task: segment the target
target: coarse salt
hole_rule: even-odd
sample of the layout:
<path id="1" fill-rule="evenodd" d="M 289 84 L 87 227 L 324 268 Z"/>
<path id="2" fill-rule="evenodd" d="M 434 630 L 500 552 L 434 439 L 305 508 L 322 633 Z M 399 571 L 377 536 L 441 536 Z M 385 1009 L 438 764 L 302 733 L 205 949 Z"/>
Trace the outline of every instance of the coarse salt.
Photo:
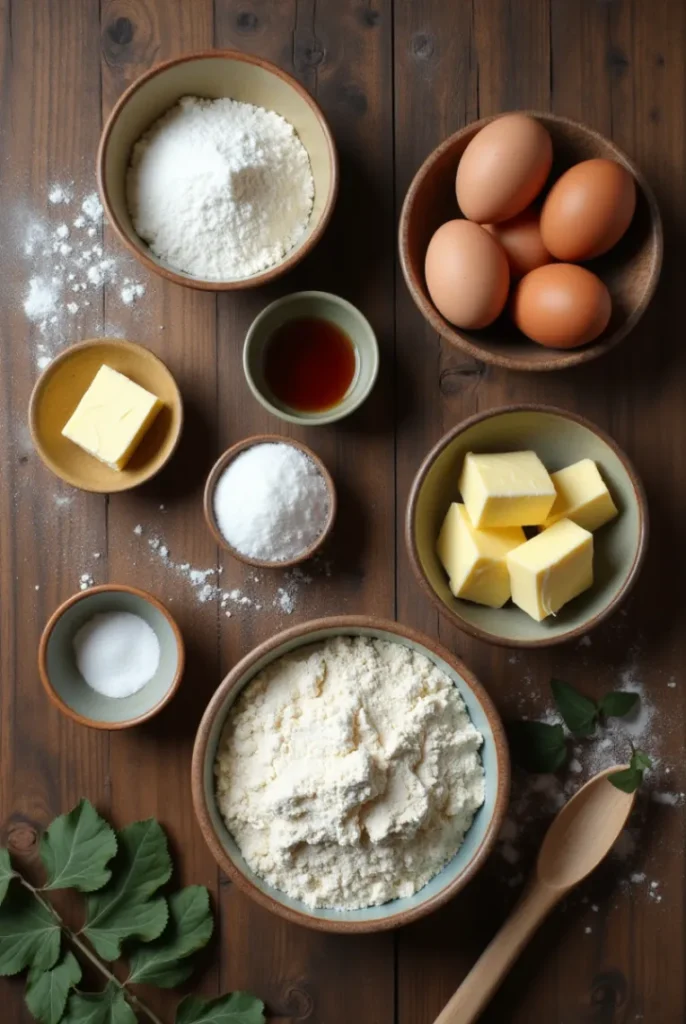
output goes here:
<path id="1" fill-rule="evenodd" d="M 220 531 L 230 545 L 243 555 L 265 561 L 284 561 L 297 557 L 313 545 L 325 529 L 329 513 L 329 496 L 325 479 L 313 461 L 293 445 L 278 443 L 267 443 L 252 446 L 231 461 L 218 480 L 214 496 L 214 511 Z"/>

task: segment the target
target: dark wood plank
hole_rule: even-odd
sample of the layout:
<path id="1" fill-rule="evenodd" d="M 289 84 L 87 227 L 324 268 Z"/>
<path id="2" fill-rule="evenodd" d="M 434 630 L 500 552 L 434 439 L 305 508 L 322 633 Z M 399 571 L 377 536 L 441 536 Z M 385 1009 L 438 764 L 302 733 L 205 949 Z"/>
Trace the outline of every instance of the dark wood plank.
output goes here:
<path id="1" fill-rule="evenodd" d="M 390 183 L 393 174 L 391 82 L 391 6 L 386 0 L 363 6 L 352 1 L 329 6 L 301 0 L 285 3 L 223 3 L 217 6 L 216 45 L 240 48 L 275 61 L 298 78 L 320 102 L 334 131 L 341 159 L 341 191 L 333 220 L 319 248 L 287 279 L 254 293 L 220 296 L 218 328 L 220 412 L 219 451 L 243 436 L 267 431 L 301 438 L 323 458 L 335 479 L 341 501 L 335 534 L 319 565 L 305 567 L 313 582 L 298 586 L 293 614 L 285 615 L 270 605 L 277 586 L 288 586 L 288 573 L 262 573 L 259 585 L 251 581 L 254 573 L 224 558 L 223 585 L 266 595 L 261 612 L 236 613 L 221 622 L 223 669 L 260 640 L 293 623 L 326 614 L 366 612 L 394 616 L 393 570 L 394 542 L 392 377 L 393 343 L 393 213 Z M 243 338 L 252 318 L 272 298 L 302 288 L 319 288 L 339 293 L 359 306 L 375 327 L 382 350 L 383 379 L 364 408 L 338 427 L 297 430 L 269 416 L 252 398 L 243 380 L 241 358 Z M 356 1019 L 383 1024 L 393 1021 L 393 937 L 385 934 L 356 940 L 307 932 L 266 915 L 230 885 L 222 890 L 230 956 L 223 961 L 223 987 L 244 986 L 262 993 L 279 1019 L 343 1024 Z"/>
<path id="2" fill-rule="evenodd" d="M 22 255 L 26 220 L 34 210 L 42 217 L 48 216 L 48 182 L 70 180 L 75 162 L 95 151 L 100 127 L 98 115 L 83 117 L 74 98 L 99 88 L 99 32 L 97 8 L 86 0 L 69 0 L 56 8 L 6 1 L 2 13 L 2 172 L 0 176 L 0 230 L 3 241 L 3 278 L 0 326 L 3 353 L 0 362 L 0 463 L 0 607 L 1 722 L 0 793 L 2 831 L 0 842 L 30 861 L 35 855 L 37 834 L 52 818 L 88 792 L 107 809 L 108 741 L 67 721 L 46 700 L 37 674 L 36 655 L 40 632 L 51 610 L 74 591 L 92 551 L 100 549 L 105 535 L 105 501 L 73 491 L 51 477 L 32 448 L 26 422 L 28 399 L 37 374 L 36 350 L 40 332 L 25 319 L 22 306 L 30 275 Z M 3 981 L 3 1018 L 16 1023 L 32 1020 L 23 1003 L 23 981 Z"/>
<path id="3" fill-rule="evenodd" d="M 125 336 L 151 347 L 171 368 L 184 397 L 186 416 L 181 447 L 170 466 L 141 491 L 111 497 L 108 504 L 108 567 L 111 580 L 143 586 L 169 604 L 187 643 L 187 667 L 179 696 L 157 719 L 142 728 L 115 733 L 110 742 L 113 814 L 118 823 L 153 816 L 162 822 L 170 836 L 181 884 L 200 883 L 208 886 L 218 907 L 218 871 L 195 824 L 190 792 L 190 761 L 195 729 L 219 677 L 217 638 L 217 607 L 213 602 L 201 603 L 186 574 L 170 571 L 170 564 L 189 564 L 202 569 L 216 565 L 215 545 L 204 524 L 202 505 L 203 480 L 214 458 L 213 445 L 216 434 L 216 296 L 176 286 L 134 265 L 135 279 L 146 285 L 145 300 L 126 310 L 117 296 L 106 293 L 106 312 Z M 182 52 L 207 49 L 213 41 L 213 0 L 201 0 L 192 5 L 176 0 L 167 3 L 107 4 L 102 12 L 102 97 L 104 118 L 126 86 L 152 65 Z M 165 1020 L 170 1019 L 179 995 L 148 990 L 146 1000 Z M 212 968 L 195 987 L 209 995 L 218 993 L 218 967 L 222 952 L 219 945 L 214 952 Z M 140 537 L 133 529 L 139 525 L 144 528 Z M 159 555 L 163 545 L 169 557 Z"/>
<path id="4" fill-rule="evenodd" d="M 669 352 L 668 332 L 677 312 L 671 273 L 667 268 L 663 303 L 658 303 L 627 345 L 608 359 L 575 373 L 559 375 L 509 375 L 485 368 L 440 345 L 419 322 L 399 280 L 397 330 L 399 365 L 406 360 L 418 385 L 417 414 L 399 433 L 398 452 L 413 451 L 413 466 L 399 462 L 399 519 L 412 473 L 428 447 L 447 427 L 472 411 L 509 401 L 538 399 L 580 410 L 612 432 L 637 462 L 648 485 L 660 540 L 624 620 L 601 629 L 589 648 L 510 656 L 469 640 L 438 622 L 412 583 L 403 554 L 399 560 L 399 618 L 435 627 L 448 645 L 459 651 L 491 690 L 505 716 L 538 712 L 549 704 L 547 684 L 551 674 L 564 676 L 596 694 L 619 684 L 621 670 L 632 656 L 667 737 L 656 732 L 652 743 L 672 772 L 655 783 L 670 789 L 684 736 L 680 704 L 665 685 L 680 663 L 681 644 L 667 610 L 655 602 L 657 577 L 675 535 L 658 480 L 674 462 L 672 424 L 681 424 L 683 414 L 671 392 L 678 378 L 664 379 L 679 358 Z M 682 71 L 673 71 L 674 103 L 665 94 L 673 53 L 682 44 L 683 22 L 666 3 L 657 14 L 640 5 L 538 3 L 523 9 L 509 2 L 474 3 L 473 22 L 457 23 L 439 3 L 396 5 L 396 150 L 399 205 L 412 173 L 433 145 L 471 117 L 519 107 L 550 108 L 584 120 L 617 139 L 644 167 L 655 184 L 675 234 L 684 210 L 672 201 L 674 170 L 684 162 Z M 638 1019 L 680 1021 L 684 1011 L 680 979 L 669 985 L 665 963 L 681 963 L 684 927 L 675 914 L 669 929 L 660 905 L 615 883 L 628 872 L 613 861 L 541 931 L 483 1018 L 489 1021 L 564 1021 Z M 503 918 L 512 900 L 496 856 L 482 878 L 440 915 L 401 934 L 399 953 L 399 1020 L 411 1024 L 430 1021 Z M 664 881 L 681 901 L 684 867 L 679 851 L 683 814 L 659 815 L 658 835 L 636 859 L 637 869 Z M 436 355 L 424 363 L 415 350 L 418 332 Z M 463 102 L 477 78 L 478 106 L 465 114 Z M 646 342 L 657 335 L 664 358 L 651 360 Z M 457 60 L 446 39 L 459 40 L 469 55 Z M 670 487 L 680 494 L 683 474 L 671 468 Z M 651 415 L 659 388 L 659 425 Z M 588 912 L 590 901 L 600 905 L 597 917 Z M 628 654 L 632 641 L 639 641 L 638 653 Z M 464 66 L 474 70 L 465 82 Z"/>

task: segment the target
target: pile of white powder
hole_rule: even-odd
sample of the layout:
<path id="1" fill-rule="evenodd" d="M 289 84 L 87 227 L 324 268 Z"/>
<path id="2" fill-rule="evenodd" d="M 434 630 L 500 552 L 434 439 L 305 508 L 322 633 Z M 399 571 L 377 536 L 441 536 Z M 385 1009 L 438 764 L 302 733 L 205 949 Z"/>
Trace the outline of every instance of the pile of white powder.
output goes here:
<path id="1" fill-rule="evenodd" d="M 137 692 L 152 679 L 158 668 L 161 654 L 159 641 L 154 630 L 142 617 L 126 611 L 109 611 L 93 615 L 75 634 L 73 642 L 76 663 L 80 673 L 88 685 L 98 693 L 111 698 L 124 698 Z"/>
<path id="2" fill-rule="evenodd" d="M 281 260 L 306 232 L 313 205 L 314 185 L 308 154 L 291 124 L 275 112 L 229 99 L 212 100 L 184 97 L 149 129 L 134 147 L 127 182 L 127 200 L 135 229 L 157 256 L 173 267 L 203 279 L 226 280 L 254 275 Z"/>
<path id="3" fill-rule="evenodd" d="M 325 479 L 313 461 L 293 445 L 282 443 L 265 443 L 251 446 L 231 461 L 218 480 L 215 490 L 213 507 L 220 531 L 230 545 L 245 556 L 262 561 L 286 561 L 297 557 L 313 545 L 325 529 L 329 514 L 329 496 Z"/>
<path id="4" fill-rule="evenodd" d="M 409 896 L 424 886 L 455 855 L 484 797 L 484 776 L 479 751 L 483 739 L 471 723 L 461 696 L 449 678 L 428 659 L 401 644 L 358 637 L 337 637 L 282 657 L 260 673 L 237 700 L 224 728 L 216 763 L 218 805 L 249 866 L 269 884 L 312 907 L 351 909 L 382 904 L 395 898 Z"/>

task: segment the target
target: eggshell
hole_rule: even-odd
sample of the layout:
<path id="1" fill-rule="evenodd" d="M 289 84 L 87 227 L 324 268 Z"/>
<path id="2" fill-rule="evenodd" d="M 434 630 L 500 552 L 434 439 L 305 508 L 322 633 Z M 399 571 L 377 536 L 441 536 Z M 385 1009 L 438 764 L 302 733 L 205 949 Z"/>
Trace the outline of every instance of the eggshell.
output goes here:
<path id="1" fill-rule="evenodd" d="M 597 338 L 608 324 L 611 313 L 611 299 L 606 286 L 596 275 L 583 267 L 566 263 L 552 263 L 532 271 L 519 282 L 514 290 L 511 307 L 512 315 L 517 327 L 532 340 L 547 347 L 565 349 L 581 346 Z"/>
<path id="2" fill-rule="evenodd" d="M 541 215 L 541 233 L 545 246 L 556 258 L 566 261 L 586 260 L 599 256 L 613 247 L 625 233 L 633 217 L 636 203 L 636 189 L 633 177 L 629 171 L 616 161 L 599 158 L 585 161 L 573 166 L 556 181 L 545 200 Z"/>
<path id="3" fill-rule="evenodd" d="M 540 214 L 535 206 L 531 206 L 512 219 L 495 224 L 483 224 L 484 229 L 490 233 L 502 247 L 507 258 L 512 278 L 516 280 L 538 267 L 551 262 L 552 257 L 543 244 L 539 226 Z"/>
<path id="4" fill-rule="evenodd" d="M 437 309 L 451 323 L 466 330 L 485 327 L 496 319 L 505 305 L 509 286 L 509 270 L 504 251 L 481 226 L 466 220 L 452 220 L 442 225 L 434 234 L 429 244 L 425 259 L 425 274 L 428 291 Z"/>
<path id="5" fill-rule="evenodd" d="M 467 146 L 458 165 L 456 180 L 456 193 L 459 206 L 466 217 L 480 223 L 494 223 L 510 219 L 528 207 L 541 190 L 551 169 L 553 156 L 551 137 L 543 125 L 532 117 L 519 113 L 511 113 L 495 119 L 479 131 Z"/>

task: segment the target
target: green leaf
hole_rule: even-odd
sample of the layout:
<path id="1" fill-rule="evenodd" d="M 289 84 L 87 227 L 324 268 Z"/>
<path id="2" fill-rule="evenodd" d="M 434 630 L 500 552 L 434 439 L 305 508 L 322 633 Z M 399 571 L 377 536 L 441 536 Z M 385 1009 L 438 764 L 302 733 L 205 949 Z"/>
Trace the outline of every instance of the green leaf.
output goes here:
<path id="1" fill-rule="evenodd" d="M 598 708 L 595 702 L 584 696 L 571 686 L 559 680 L 552 679 L 550 684 L 554 700 L 558 710 L 565 724 L 571 733 L 578 736 L 587 736 L 593 733 L 598 718 Z"/>
<path id="2" fill-rule="evenodd" d="M 121 945 L 124 940 L 135 938 L 145 942 L 158 938 L 164 929 L 168 919 L 168 908 L 164 897 L 152 898 L 159 888 L 170 879 L 172 867 L 164 831 L 155 819 L 134 823 L 118 832 L 119 850 L 112 866 L 112 879 L 104 889 L 89 896 L 87 902 L 87 921 L 83 931 L 101 957 L 111 962 L 121 956 Z"/>
<path id="3" fill-rule="evenodd" d="M 5 848 L 0 848 L 0 904 L 2 904 L 8 889 L 10 882 L 15 875 L 11 862 L 9 851 Z"/>
<path id="4" fill-rule="evenodd" d="M 605 717 L 622 717 L 628 714 L 633 710 L 640 698 L 638 693 L 629 691 L 614 691 L 606 694 L 600 701 L 598 706 L 601 715 Z"/>
<path id="5" fill-rule="evenodd" d="M 643 781 L 644 771 L 652 766 L 652 759 L 642 751 L 638 750 L 633 750 L 629 767 L 609 775 L 608 780 L 612 785 L 626 793 L 633 793 L 639 788 Z"/>
<path id="6" fill-rule="evenodd" d="M 40 854 L 48 876 L 47 889 L 75 888 L 83 892 L 91 892 L 101 888 L 110 880 L 111 872 L 106 866 L 116 853 L 117 845 L 114 830 L 102 819 L 89 801 L 84 799 L 71 811 L 55 819 L 41 838 Z"/>
<path id="7" fill-rule="evenodd" d="M 72 952 L 67 952 L 60 962 L 52 970 L 44 971 L 33 968 L 29 971 L 25 996 L 27 1005 L 34 1018 L 42 1024 L 58 1024 L 64 1013 L 70 988 L 81 980 L 81 969 Z"/>
<path id="8" fill-rule="evenodd" d="M 264 1003 L 248 993 L 236 992 L 208 1001 L 192 996 L 186 997 L 177 1008 L 175 1024 L 265 1024 Z"/>
<path id="9" fill-rule="evenodd" d="M 103 992 L 94 994 L 74 993 L 69 998 L 66 1015 L 63 1019 L 62 1024 L 137 1024 L 136 1017 L 132 1009 L 125 999 L 122 989 L 110 982 Z"/>
<path id="10" fill-rule="evenodd" d="M 616 788 L 626 793 L 632 793 L 636 791 L 641 784 L 643 777 L 643 771 L 630 767 L 613 773 L 607 776 L 609 782 Z"/>
<path id="11" fill-rule="evenodd" d="M 633 752 L 631 760 L 631 764 L 638 769 L 643 770 L 650 769 L 653 763 L 651 758 L 644 752 L 638 749 Z"/>
<path id="12" fill-rule="evenodd" d="M 127 981 L 134 983 L 147 983 L 166 988 L 175 987 L 187 979 L 193 971 L 193 963 L 185 959 L 206 945 L 212 935 L 213 922 L 207 889 L 201 886 L 190 886 L 168 897 L 169 921 L 163 933 L 157 940 L 139 948 L 129 958 L 131 972 Z"/>
<path id="13" fill-rule="evenodd" d="M 16 884 L 11 887 L 0 909 L 0 975 L 13 975 L 28 967 L 34 967 L 39 970 L 50 970 L 59 956 L 61 932 L 59 924 L 47 908 L 43 907 L 27 889 Z"/>
<path id="14" fill-rule="evenodd" d="M 510 724 L 509 733 L 514 760 L 528 772 L 545 773 L 555 772 L 565 763 L 567 756 L 567 748 L 563 727 L 559 724 L 552 725 L 533 721 L 520 721 Z"/>

